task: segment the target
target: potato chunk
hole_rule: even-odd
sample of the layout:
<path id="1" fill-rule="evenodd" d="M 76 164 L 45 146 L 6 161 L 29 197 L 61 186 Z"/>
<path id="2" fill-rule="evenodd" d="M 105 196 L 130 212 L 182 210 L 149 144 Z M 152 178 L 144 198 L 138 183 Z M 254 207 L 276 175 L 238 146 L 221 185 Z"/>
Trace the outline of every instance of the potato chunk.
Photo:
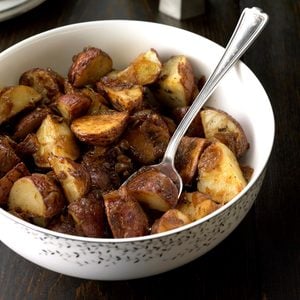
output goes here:
<path id="1" fill-rule="evenodd" d="M 162 157 L 165 151 L 169 141 L 170 137 L 169 129 L 165 122 L 159 114 L 155 113 L 150 110 L 145 110 L 137 113 L 133 115 L 131 119 L 131 123 L 128 128 L 124 134 L 123 138 L 127 141 L 134 156 L 141 164 L 145 164 L 147 165 L 153 163 L 157 160 Z"/>
<path id="2" fill-rule="evenodd" d="M 15 115 L 20 112 L 29 107 L 33 107 L 36 103 L 42 99 L 42 96 L 36 91 L 32 88 L 27 86 L 22 85 L 18 85 L 2 89 L 0 93 L 0 124 L 8 120 Z"/>
<path id="3" fill-rule="evenodd" d="M 9 194 L 12 187 L 15 181 L 22 177 L 30 175 L 30 174 L 27 168 L 23 162 L 20 162 L 9 171 L 7 172 L 5 176 L 0 179 L 0 205 L 6 204 L 7 203 Z"/>
<path id="4" fill-rule="evenodd" d="M 192 67 L 190 63 L 186 57 L 182 55 L 172 57 L 163 64 L 162 70 L 160 75 L 155 86 L 154 92 L 157 98 L 165 105 L 171 108 L 182 107 L 188 106 L 191 102 L 195 85 L 194 75 Z"/>
<path id="5" fill-rule="evenodd" d="M 132 111 L 137 108 L 141 106 L 143 97 L 143 91 L 142 86 L 138 85 L 134 85 L 130 83 L 125 83 L 118 80 L 112 80 L 107 77 L 103 77 L 97 84 L 97 90 L 105 92 L 112 105 L 116 110 L 121 111 Z"/>
<path id="6" fill-rule="evenodd" d="M 63 188 L 66 197 L 69 203 L 76 201 L 80 199 L 89 191 L 90 185 L 90 179 L 89 174 L 82 165 L 79 164 L 68 158 L 51 155 L 49 158 L 50 165 Z"/>
<path id="7" fill-rule="evenodd" d="M 45 117 L 49 114 L 51 114 L 51 110 L 47 107 L 37 107 L 32 111 L 30 112 L 20 119 L 15 128 L 15 131 L 13 137 L 16 140 L 20 140 L 24 138 L 29 134 L 34 132 L 38 129 Z"/>
<path id="8" fill-rule="evenodd" d="M 96 197 L 85 197 L 80 199 L 69 204 L 68 208 L 68 212 L 73 218 L 75 222 L 75 226 L 77 231 L 88 237 L 103 237 L 105 228 L 104 221 L 104 207 L 100 201 L 104 201 L 94 198 Z"/>
<path id="9" fill-rule="evenodd" d="M 174 229 L 190 223 L 191 221 L 187 215 L 176 209 L 169 209 L 168 211 L 163 214 L 160 218 L 156 220 L 152 226 L 151 232 L 152 234 L 159 233 Z"/>
<path id="10" fill-rule="evenodd" d="M 164 174 L 155 169 L 147 169 L 146 171 L 142 171 L 131 178 L 127 184 L 127 188 L 129 193 L 137 200 L 152 209 L 164 212 L 176 206 L 178 199 L 178 191 L 176 186 L 170 178 Z"/>
<path id="11" fill-rule="evenodd" d="M 220 205 L 213 201 L 210 196 L 206 195 L 197 191 L 195 192 L 184 192 L 181 197 L 179 202 L 176 208 L 187 216 L 188 216 L 191 221 L 195 221 L 209 214 L 214 211 L 220 207 Z"/>
<path id="12" fill-rule="evenodd" d="M 208 145 L 208 141 L 205 139 L 193 137 L 183 137 L 178 148 L 175 158 L 175 166 L 177 170 L 182 178 L 184 184 L 190 184 L 196 175 L 198 170 L 198 166 L 199 158 L 202 153 L 207 145 Z"/>
<path id="13" fill-rule="evenodd" d="M 74 120 L 71 125 L 71 129 L 80 141 L 93 145 L 107 146 L 117 140 L 124 130 L 127 123 L 128 117 L 128 112 L 103 112 L 102 114 L 96 115 L 84 116 Z"/>
<path id="14" fill-rule="evenodd" d="M 93 47 L 88 47 L 83 49 L 84 50 L 73 57 L 73 62 L 69 70 L 68 77 L 69 81 L 76 87 L 82 87 L 89 84 L 93 84 L 100 80 L 100 78 L 110 72 L 112 68 L 112 60 L 108 54 L 101 50 L 97 48 Z"/>
<path id="15" fill-rule="evenodd" d="M 65 202 L 63 197 L 62 192 L 54 180 L 44 174 L 35 173 L 30 176 L 23 177 L 17 180 L 13 185 L 10 192 L 8 202 L 8 206 L 10 210 L 16 211 L 20 211 L 26 214 L 31 217 L 37 217 L 50 218 L 61 212 L 65 206 Z"/>
<path id="16" fill-rule="evenodd" d="M 157 53 L 154 49 L 151 49 L 146 52 L 141 54 L 137 57 L 135 59 L 127 68 L 119 72 L 114 72 L 109 76 L 124 82 L 128 82 L 137 85 L 141 85 L 141 86 L 150 84 L 154 82 L 158 77 L 161 71 L 162 65 Z"/>
<path id="17" fill-rule="evenodd" d="M 137 201 L 130 196 L 127 192 L 126 188 L 122 187 L 118 190 L 112 191 L 108 193 L 103 195 L 107 218 L 114 238 L 125 238 L 141 236 L 148 234 L 149 226 L 147 217 L 143 210 Z"/>
<path id="18" fill-rule="evenodd" d="M 67 124 L 60 118 L 56 116 L 52 115 L 48 115 L 43 121 L 41 125 L 36 134 L 39 142 L 39 148 L 37 152 L 33 154 L 34 160 L 36 165 L 40 167 L 50 167 L 49 158 L 52 154 L 58 156 L 63 157 L 67 157 L 75 161 L 79 156 L 79 149 L 74 138 L 73 134 Z"/>
<path id="19" fill-rule="evenodd" d="M 56 104 L 57 108 L 61 114 L 68 123 L 74 119 L 79 117 L 85 114 L 88 110 L 91 103 L 92 102 L 90 98 L 82 94 L 76 93 L 72 93 L 74 94 L 66 94 L 61 96 L 56 100 Z"/>
<path id="20" fill-rule="evenodd" d="M 239 166 L 237 159 L 231 150 L 227 146 L 220 142 L 216 141 L 206 148 L 199 160 L 199 176 L 197 185 L 198 191 L 209 195 L 212 199 L 221 204 L 226 203 L 236 196 L 246 185 L 246 181 Z"/>
<path id="21" fill-rule="evenodd" d="M 5 136 L 0 136 L 0 178 L 3 176 L 10 170 L 18 163 L 20 162 L 20 159 L 16 154 L 11 144 L 10 145 L 10 141 L 9 137 Z"/>
<path id="22" fill-rule="evenodd" d="M 204 132 L 206 138 L 216 138 L 223 143 L 229 147 L 234 154 L 238 157 L 242 156 L 249 147 L 249 144 L 246 136 L 242 128 L 238 122 L 231 116 L 223 111 L 217 109 L 211 108 L 206 108 L 201 111 L 201 116 Z"/>
<path id="23" fill-rule="evenodd" d="M 61 91 L 60 90 L 63 83 L 63 78 L 58 75 L 57 73 L 50 69 L 34 68 L 27 71 L 22 74 L 19 80 L 19 84 L 29 86 L 35 90 L 42 95 L 44 101 L 49 102 L 54 98 L 60 95 Z"/>

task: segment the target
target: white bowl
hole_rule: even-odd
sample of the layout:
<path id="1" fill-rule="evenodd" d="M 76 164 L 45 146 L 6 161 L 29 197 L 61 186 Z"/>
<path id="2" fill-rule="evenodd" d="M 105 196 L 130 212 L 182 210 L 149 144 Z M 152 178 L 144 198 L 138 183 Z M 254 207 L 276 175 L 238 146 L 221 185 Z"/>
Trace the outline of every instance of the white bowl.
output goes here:
<path id="1" fill-rule="evenodd" d="M 251 145 L 244 161 L 255 169 L 250 182 L 244 190 L 230 202 L 208 216 L 190 224 L 168 232 L 144 237 L 120 239 L 86 238 L 57 233 L 25 222 L 0 209 L 0 240 L 21 256 L 45 268 L 68 275 L 87 279 L 110 280 L 130 279 L 149 276 L 173 269 L 196 259 L 214 247 L 233 231 L 250 209 L 260 189 L 264 177 L 266 165 L 273 145 L 274 133 L 274 117 L 268 97 L 259 81 L 244 63 L 239 62 L 225 77 L 209 101 L 209 105 L 222 109 L 234 116 L 242 124 Z M 225 50 L 211 41 L 193 33 L 169 26 L 147 22 L 115 20 L 111 21 L 99 21 L 70 25 L 45 32 L 27 39 L 0 53 L 0 86 L 16 84 L 21 73 L 33 67 L 49 67 L 66 76 L 73 55 L 87 46 L 99 47 L 111 55 L 116 68 L 124 67 L 140 53 L 154 47 L 163 59 L 176 54 L 184 54 L 190 59 L 196 73 L 208 76 Z"/>

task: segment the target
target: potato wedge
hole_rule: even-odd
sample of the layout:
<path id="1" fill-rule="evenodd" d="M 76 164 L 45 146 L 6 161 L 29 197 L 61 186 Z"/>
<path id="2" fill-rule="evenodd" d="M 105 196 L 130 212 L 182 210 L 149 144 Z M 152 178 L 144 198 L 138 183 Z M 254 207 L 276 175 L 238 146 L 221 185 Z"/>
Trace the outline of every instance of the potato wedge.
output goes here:
<path id="1" fill-rule="evenodd" d="M 209 214 L 214 211 L 220 207 L 220 204 L 218 204 L 211 199 L 211 197 L 205 194 L 204 194 L 197 191 L 195 192 L 184 192 L 181 197 L 179 202 L 175 209 L 177 209 L 187 216 L 188 216 L 191 221 L 195 221 Z"/>
<path id="2" fill-rule="evenodd" d="M 59 157 L 52 154 L 49 158 L 49 163 L 61 185 L 64 191 L 65 196 L 69 203 L 80 200 L 89 190 L 90 186 L 90 179 L 89 174 L 81 164 L 77 163 L 70 159 L 65 157 Z"/>
<path id="3" fill-rule="evenodd" d="M 21 158 L 32 155 L 36 152 L 38 151 L 40 145 L 37 137 L 36 134 L 28 134 L 22 142 L 18 143 L 15 149 L 16 152 Z"/>
<path id="4" fill-rule="evenodd" d="M 30 176 L 26 176 L 19 179 L 15 181 L 10 191 L 8 202 L 8 206 L 10 210 L 20 211 L 26 214 L 31 217 L 37 217 L 50 218 L 62 212 L 65 205 L 64 199 L 62 195 L 62 192 L 56 182 L 51 179 L 51 178 L 44 174 L 35 173 Z"/>
<path id="5" fill-rule="evenodd" d="M 27 135 L 36 131 L 40 126 L 45 117 L 49 114 L 51 114 L 51 110 L 47 107 L 37 107 L 32 111 L 27 114 L 19 120 L 15 128 L 14 135 L 13 133 L 13 138 L 16 140 L 21 140 L 27 136 Z"/>
<path id="6" fill-rule="evenodd" d="M 93 47 L 89 47 L 82 49 L 84 50 L 73 57 L 73 62 L 69 70 L 68 74 L 68 78 L 72 85 L 76 87 L 82 87 L 89 84 L 93 84 L 100 80 L 100 78 L 110 72 L 112 68 L 112 60 L 109 55 L 100 49 Z"/>
<path id="7" fill-rule="evenodd" d="M 50 167 L 49 158 L 52 154 L 57 156 L 71 158 L 69 159 L 76 160 L 79 156 L 80 152 L 74 136 L 67 124 L 60 118 L 56 116 L 52 115 L 48 115 L 43 121 L 41 125 L 36 134 L 39 143 L 39 147 L 38 151 L 33 154 L 35 164 L 39 167 L 47 168 Z"/>
<path id="8" fill-rule="evenodd" d="M 150 84 L 156 81 L 161 71 L 162 65 L 157 53 L 153 48 L 148 51 L 137 56 L 131 64 L 127 68 L 123 70 L 118 72 L 114 72 L 110 74 L 110 77 L 124 82 L 128 82 L 137 85 L 141 85 L 141 86 Z"/>
<path id="9" fill-rule="evenodd" d="M 156 220 L 152 226 L 151 231 L 152 234 L 159 233 L 174 229 L 190 223 L 191 221 L 187 215 L 176 209 L 170 209 L 164 213 L 160 218 Z"/>
<path id="10" fill-rule="evenodd" d="M 131 123 L 123 135 L 123 139 L 127 141 L 130 146 L 130 149 L 136 159 L 139 163 L 147 165 L 153 163 L 157 160 L 162 157 L 165 151 L 169 141 L 170 137 L 169 129 L 165 122 L 160 115 L 150 110 L 145 110 L 135 113 L 131 118 Z"/>
<path id="11" fill-rule="evenodd" d="M 146 171 L 142 171 L 129 180 L 130 181 L 126 184 L 128 191 L 132 196 L 135 199 L 151 209 L 153 209 L 164 212 L 176 206 L 178 199 L 178 191 L 176 186 L 170 178 L 164 174 L 155 169 L 150 169 Z"/>
<path id="12" fill-rule="evenodd" d="M 9 137 L 5 136 L 0 136 L 0 178 L 3 176 L 16 165 L 20 162 L 20 158 L 18 156 L 15 152 L 11 144 L 10 145 L 10 141 Z"/>
<path id="13" fill-rule="evenodd" d="M 12 187 L 15 181 L 22 177 L 30 175 L 30 173 L 27 168 L 25 164 L 22 162 L 20 162 L 9 171 L 6 173 L 4 177 L 0 178 L 0 205 L 3 205 L 7 203 L 9 194 Z"/>
<path id="14" fill-rule="evenodd" d="M 70 94 L 65 94 L 57 98 L 56 102 L 56 106 L 60 113 L 63 117 L 68 123 L 72 121 L 72 120 L 81 116 L 85 114 L 88 110 L 92 102 L 90 98 L 79 93 L 74 93 Z"/>
<path id="15" fill-rule="evenodd" d="M 149 228 L 148 220 L 146 215 L 140 205 L 136 200 L 132 198 L 124 187 L 122 187 L 118 190 L 112 191 L 103 195 L 106 213 L 109 225 L 112 232 L 114 238 L 125 238 L 141 236 L 148 234 Z"/>
<path id="16" fill-rule="evenodd" d="M 124 130 L 127 123 L 128 117 L 128 112 L 120 112 L 110 111 L 108 112 L 104 112 L 100 115 L 96 115 L 84 116 L 74 120 L 71 125 L 71 129 L 79 140 L 86 143 L 93 145 L 107 146 L 117 140 Z"/>
<path id="17" fill-rule="evenodd" d="M 141 107 L 143 96 L 143 90 L 142 86 L 138 85 L 134 85 L 131 83 L 125 83 L 118 80 L 113 80 L 108 77 L 103 77 L 97 84 L 98 91 L 104 91 L 111 103 L 114 108 L 119 111 L 126 111 L 130 112 L 140 107 Z"/>
<path id="18" fill-rule="evenodd" d="M 208 145 L 208 141 L 205 139 L 194 137 L 186 137 L 188 136 L 182 138 L 175 157 L 175 166 L 181 177 L 182 177 L 183 183 L 187 185 L 191 183 L 193 179 L 196 175 L 198 170 L 198 165 L 199 159 L 206 146 Z"/>
<path id="19" fill-rule="evenodd" d="M 226 203 L 236 196 L 246 185 L 246 181 L 244 178 L 236 158 L 232 151 L 224 144 L 218 141 L 215 141 L 205 149 L 199 160 L 199 176 L 197 185 L 198 191 L 209 195 L 215 201 L 222 204 Z"/>
<path id="20" fill-rule="evenodd" d="M 51 102 L 51 100 L 57 97 L 61 94 L 61 88 L 63 84 L 64 79 L 51 69 L 35 68 L 28 70 L 21 75 L 19 80 L 19 84 L 32 87 L 35 90 L 42 95 L 43 99 L 46 103 Z"/>
<path id="21" fill-rule="evenodd" d="M 154 93 L 158 100 L 159 100 L 166 106 L 170 108 L 183 107 L 188 106 L 192 101 L 193 92 L 195 87 L 195 83 L 193 70 L 191 65 L 187 58 L 183 55 L 177 55 L 179 56 L 174 56 L 169 59 L 164 63 L 159 77 L 155 86 Z"/>
<path id="22" fill-rule="evenodd" d="M 85 197 L 73 202 L 68 205 L 68 212 L 73 218 L 75 222 L 75 226 L 77 231 L 88 237 L 103 237 L 105 228 L 104 221 L 104 204 L 100 201 L 104 201 L 94 198 L 96 197 Z"/>
<path id="23" fill-rule="evenodd" d="M 2 89 L 0 95 L 0 124 L 8 120 L 15 115 L 20 112 L 27 108 L 32 107 L 38 102 L 42 99 L 42 95 L 40 94 L 32 88 L 27 86 L 22 85 L 18 85 Z"/>
<path id="24" fill-rule="evenodd" d="M 206 138 L 217 138 L 221 142 L 228 146 L 231 150 L 237 157 L 241 157 L 246 151 L 250 147 L 246 136 L 242 128 L 238 122 L 231 116 L 225 112 L 214 108 L 209 108 L 207 107 L 200 112 L 204 131 Z"/>

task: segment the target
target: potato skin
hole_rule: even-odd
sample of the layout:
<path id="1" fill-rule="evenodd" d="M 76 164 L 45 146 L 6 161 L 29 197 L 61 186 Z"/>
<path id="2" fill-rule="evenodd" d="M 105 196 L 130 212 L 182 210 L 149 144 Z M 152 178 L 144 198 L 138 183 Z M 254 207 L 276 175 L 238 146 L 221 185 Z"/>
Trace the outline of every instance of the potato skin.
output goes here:
<path id="1" fill-rule="evenodd" d="M 186 137 L 188 136 L 182 138 L 175 157 L 175 166 L 177 170 L 182 178 L 184 184 L 191 184 L 192 180 L 196 176 L 198 168 L 198 162 L 201 155 L 207 145 L 210 143 L 205 139 L 194 137 Z"/>
<path id="2" fill-rule="evenodd" d="M 68 74 L 68 78 L 72 85 L 76 87 L 82 87 L 86 85 L 96 83 L 103 76 L 110 72 L 112 68 L 112 60 L 109 55 L 100 49 L 93 47 L 89 47 L 82 49 L 84 50 L 73 57 L 73 62 L 69 70 Z"/>
<path id="3" fill-rule="evenodd" d="M 20 162 L 9 171 L 7 172 L 5 176 L 0 179 L 0 205 L 2 205 L 7 204 L 9 193 L 15 181 L 16 181 L 20 178 L 25 176 L 29 176 L 30 174 L 26 166 L 23 162 Z"/>
<path id="4" fill-rule="evenodd" d="M 36 134 L 28 134 L 25 138 L 24 140 L 17 144 L 16 148 L 16 152 L 21 158 L 34 154 L 39 148 L 39 143 Z"/>
<path id="5" fill-rule="evenodd" d="M 0 178 L 3 176 L 10 170 L 18 163 L 20 162 L 20 159 L 16 154 L 9 141 L 9 138 L 6 136 L 0 136 Z"/>
<path id="6" fill-rule="evenodd" d="M 104 207 L 102 202 L 103 200 L 96 199 L 95 197 L 85 197 L 73 202 L 68 205 L 68 212 L 73 218 L 75 222 L 76 230 L 83 233 L 84 236 L 91 237 L 104 237 Z"/>
<path id="7" fill-rule="evenodd" d="M 164 174 L 153 168 L 148 168 L 150 169 L 142 170 L 129 179 L 126 185 L 129 193 L 134 198 L 138 201 L 149 207 L 149 208 L 165 212 L 167 210 L 175 207 L 177 203 L 178 199 L 178 191 L 176 186 L 170 178 Z"/>
<path id="8" fill-rule="evenodd" d="M 160 115 L 150 110 L 144 110 L 134 114 L 131 118 L 130 124 L 124 134 L 123 139 L 127 141 L 130 146 L 130 149 L 136 160 L 140 163 L 144 165 L 148 165 L 154 162 L 162 157 L 165 151 L 169 141 L 170 137 L 169 129 L 165 122 Z"/>
<path id="9" fill-rule="evenodd" d="M 111 230 L 114 238 L 125 238 L 141 236 L 148 234 L 149 228 L 148 220 L 146 215 L 141 207 L 137 201 L 132 198 L 124 187 L 122 187 L 118 190 L 112 191 L 103 195 L 106 213 Z"/>
<path id="10" fill-rule="evenodd" d="M 61 233 L 73 235 L 77 236 L 81 234 L 77 232 L 73 218 L 69 215 L 61 215 L 52 220 L 46 225 L 47 229 L 55 231 Z"/>
<path id="11" fill-rule="evenodd" d="M 90 98 L 82 94 L 76 93 L 72 93 L 74 94 L 66 94 L 59 97 L 56 101 L 56 105 L 59 111 L 64 118 L 68 122 L 85 114 L 88 110 L 92 102 Z"/>
<path id="12" fill-rule="evenodd" d="M 16 140 L 21 140 L 24 138 L 29 134 L 35 132 L 39 127 L 46 116 L 51 113 L 51 110 L 47 107 L 38 107 L 26 115 L 22 118 L 20 120 L 17 124 L 15 128 L 15 131 L 13 137 Z"/>

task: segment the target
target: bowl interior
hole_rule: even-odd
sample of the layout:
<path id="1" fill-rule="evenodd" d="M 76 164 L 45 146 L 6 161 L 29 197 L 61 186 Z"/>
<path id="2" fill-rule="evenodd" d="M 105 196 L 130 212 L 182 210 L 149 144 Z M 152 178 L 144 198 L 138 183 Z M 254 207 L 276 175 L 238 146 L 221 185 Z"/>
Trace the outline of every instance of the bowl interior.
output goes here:
<path id="1" fill-rule="evenodd" d="M 17 84 L 20 75 L 26 70 L 34 67 L 51 68 L 65 76 L 72 61 L 72 56 L 87 46 L 99 47 L 110 55 L 113 60 L 113 67 L 117 69 L 125 67 L 139 54 L 151 48 L 156 49 L 163 61 L 172 55 L 183 54 L 189 58 L 196 74 L 208 76 L 213 69 L 223 53 L 224 49 L 211 41 L 193 33 L 165 25 L 147 22 L 114 20 L 112 21 L 98 21 L 71 25 L 55 29 L 29 38 L 11 47 L 0 54 L 0 86 Z M 274 136 L 274 119 L 272 109 L 268 97 L 259 81 L 251 71 L 240 61 L 223 79 L 207 104 L 222 109 L 237 119 L 241 124 L 245 131 L 250 143 L 250 148 L 243 162 L 254 168 L 254 174 L 246 190 L 253 184 L 266 165 L 272 148 Z"/>

